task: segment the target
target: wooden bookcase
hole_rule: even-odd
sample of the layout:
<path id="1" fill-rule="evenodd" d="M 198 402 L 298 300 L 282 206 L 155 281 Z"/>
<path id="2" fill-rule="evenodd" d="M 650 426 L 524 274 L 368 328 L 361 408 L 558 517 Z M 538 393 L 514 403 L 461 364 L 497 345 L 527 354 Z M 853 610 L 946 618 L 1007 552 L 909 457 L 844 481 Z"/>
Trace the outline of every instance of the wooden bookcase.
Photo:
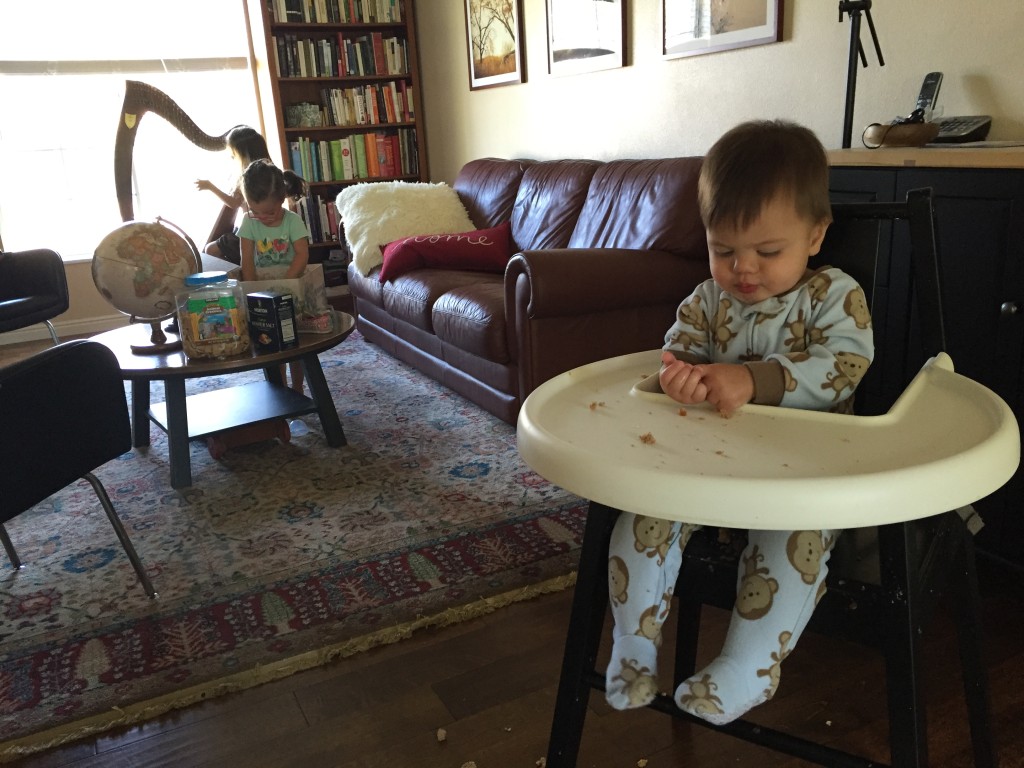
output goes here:
<path id="1" fill-rule="evenodd" d="M 428 176 L 413 0 L 245 0 L 263 131 L 275 161 L 304 177 L 311 191 L 305 204 L 311 231 L 310 262 L 327 262 L 332 249 L 344 249 L 344 234 L 330 225 L 335 197 L 344 186 L 366 181 L 425 181 Z M 318 124 L 308 118 L 300 126 L 289 108 L 301 104 L 317 104 Z M 347 147 L 352 168 L 349 172 L 343 153 Z"/>

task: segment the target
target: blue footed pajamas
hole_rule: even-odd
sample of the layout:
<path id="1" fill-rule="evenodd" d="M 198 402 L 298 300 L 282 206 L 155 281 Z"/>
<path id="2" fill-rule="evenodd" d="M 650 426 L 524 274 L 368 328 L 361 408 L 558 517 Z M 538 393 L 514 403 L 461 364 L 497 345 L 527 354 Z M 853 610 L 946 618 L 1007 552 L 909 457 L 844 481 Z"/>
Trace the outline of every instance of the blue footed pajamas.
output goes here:
<path id="1" fill-rule="evenodd" d="M 849 412 L 853 393 L 874 356 L 870 316 L 863 291 L 851 277 L 836 269 L 828 267 L 808 272 L 800 284 L 786 294 L 746 306 L 708 279 L 681 303 L 664 348 L 688 362 L 743 363 L 755 381 L 755 403 L 814 410 Z M 674 698 L 681 709 L 716 724 L 728 723 L 771 697 L 779 684 L 782 662 L 793 650 L 824 591 L 828 557 L 839 531 L 750 531 L 737 576 L 737 599 L 721 654 L 676 689 Z M 657 653 L 686 543 L 699 526 L 622 512 L 614 528 L 609 549 L 609 592 L 614 623 L 612 655 L 606 674 L 606 699 L 617 710 L 647 705 L 657 693 Z"/>

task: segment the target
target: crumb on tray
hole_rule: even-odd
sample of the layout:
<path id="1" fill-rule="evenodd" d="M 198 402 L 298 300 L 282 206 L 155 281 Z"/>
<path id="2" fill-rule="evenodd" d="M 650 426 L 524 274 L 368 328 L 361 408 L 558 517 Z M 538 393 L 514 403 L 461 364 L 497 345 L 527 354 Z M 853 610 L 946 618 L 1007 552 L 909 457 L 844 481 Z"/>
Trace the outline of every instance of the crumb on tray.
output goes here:
<path id="1" fill-rule="evenodd" d="M 639 436 L 640 441 L 644 444 L 652 445 L 657 442 L 650 431 Z"/>

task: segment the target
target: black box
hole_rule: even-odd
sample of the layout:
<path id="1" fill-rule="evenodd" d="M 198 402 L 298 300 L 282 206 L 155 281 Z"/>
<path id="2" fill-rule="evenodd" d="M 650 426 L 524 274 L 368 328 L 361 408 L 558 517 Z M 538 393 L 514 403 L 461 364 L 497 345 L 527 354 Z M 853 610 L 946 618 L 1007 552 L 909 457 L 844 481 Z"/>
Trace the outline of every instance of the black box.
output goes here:
<path id="1" fill-rule="evenodd" d="M 298 346 L 298 339 L 294 317 L 294 300 L 292 294 L 278 291 L 262 291 L 247 294 L 247 301 L 250 332 L 256 352 L 276 352 Z"/>

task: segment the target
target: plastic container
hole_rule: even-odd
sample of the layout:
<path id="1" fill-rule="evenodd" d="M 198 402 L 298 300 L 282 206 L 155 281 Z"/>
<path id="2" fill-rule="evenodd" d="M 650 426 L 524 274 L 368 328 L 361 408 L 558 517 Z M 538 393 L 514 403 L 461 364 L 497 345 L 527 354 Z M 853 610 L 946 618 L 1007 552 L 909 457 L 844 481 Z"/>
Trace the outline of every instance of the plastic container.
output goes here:
<path id="1" fill-rule="evenodd" d="M 228 278 L 226 271 L 195 273 L 184 278 L 184 289 L 176 296 L 180 334 L 184 351 L 188 357 L 200 359 L 232 357 L 248 351 L 251 345 L 246 308 L 246 300 L 239 281 Z"/>

